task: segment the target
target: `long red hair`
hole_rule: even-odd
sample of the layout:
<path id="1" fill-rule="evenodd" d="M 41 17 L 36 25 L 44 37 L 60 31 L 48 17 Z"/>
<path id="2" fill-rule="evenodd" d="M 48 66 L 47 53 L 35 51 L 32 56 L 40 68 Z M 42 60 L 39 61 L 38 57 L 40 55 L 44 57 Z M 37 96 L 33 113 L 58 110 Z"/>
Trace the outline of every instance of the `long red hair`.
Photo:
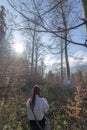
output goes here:
<path id="1" fill-rule="evenodd" d="M 35 101 L 35 97 L 36 95 L 40 96 L 40 87 L 38 85 L 34 85 L 34 86 L 32 90 L 32 94 L 30 99 L 30 103 L 34 109 Z"/>

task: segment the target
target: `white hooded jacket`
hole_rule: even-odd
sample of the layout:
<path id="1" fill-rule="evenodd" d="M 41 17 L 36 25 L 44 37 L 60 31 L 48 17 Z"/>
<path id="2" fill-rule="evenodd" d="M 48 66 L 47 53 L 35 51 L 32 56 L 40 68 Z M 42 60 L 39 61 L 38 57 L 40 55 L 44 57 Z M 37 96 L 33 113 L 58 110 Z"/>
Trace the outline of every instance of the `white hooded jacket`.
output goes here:
<path id="1" fill-rule="evenodd" d="M 44 118 L 45 112 L 46 114 L 49 109 L 49 106 L 47 100 L 45 98 L 41 97 L 40 98 L 37 94 L 35 97 L 35 101 L 34 112 L 37 119 L 38 120 L 42 120 L 43 116 Z M 27 108 L 27 112 L 28 120 L 35 120 L 33 113 L 30 107 L 30 102 L 29 104 L 30 99 L 28 99 L 26 104 Z"/>

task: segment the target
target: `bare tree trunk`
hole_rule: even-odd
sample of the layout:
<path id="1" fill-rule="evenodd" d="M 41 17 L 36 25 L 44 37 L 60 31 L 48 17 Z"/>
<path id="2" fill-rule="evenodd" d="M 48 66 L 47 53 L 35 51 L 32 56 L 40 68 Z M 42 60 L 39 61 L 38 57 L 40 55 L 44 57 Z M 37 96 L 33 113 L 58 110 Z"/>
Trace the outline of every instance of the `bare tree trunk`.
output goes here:
<path id="1" fill-rule="evenodd" d="M 37 69 L 38 57 L 38 45 L 36 45 L 36 49 L 35 60 L 35 72 L 37 75 Z M 38 43 L 37 42 L 37 44 L 38 44 Z"/>
<path id="2" fill-rule="evenodd" d="M 67 74 L 67 79 L 70 79 L 70 69 L 68 57 L 67 42 L 67 38 L 68 32 L 66 31 L 64 32 L 65 38 L 65 58 L 66 62 Z M 66 18 L 67 18 L 64 12 L 63 8 L 61 8 L 62 10 L 63 21 L 65 30 L 67 30 L 67 22 Z"/>
<path id="3" fill-rule="evenodd" d="M 33 36 L 32 49 L 31 62 L 31 74 L 33 74 L 34 68 L 34 53 L 35 41 L 35 35 L 36 25 L 34 25 L 34 32 Z"/>
<path id="4" fill-rule="evenodd" d="M 65 40 L 65 57 L 66 61 L 67 73 L 67 78 L 70 79 L 70 70 L 68 57 L 67 46 L 67 41 Z M 65 38 L 66 40 L 67 39 L 67 35 L 66 34 Z"/>
<path id="5" fill-rule="evenodd" d="M 63 41 L 65 40 L 61 39 L 61 82 L 62 84 L 64 79 L 63 70 Z"/>
<path id="6" fill-rule="evenodd" d="M 43 79 L 44 75 L 44 71 L 45 67 L 44 66 L 44 62 L 42 58 L 41 65 L 41 75 Z"/>

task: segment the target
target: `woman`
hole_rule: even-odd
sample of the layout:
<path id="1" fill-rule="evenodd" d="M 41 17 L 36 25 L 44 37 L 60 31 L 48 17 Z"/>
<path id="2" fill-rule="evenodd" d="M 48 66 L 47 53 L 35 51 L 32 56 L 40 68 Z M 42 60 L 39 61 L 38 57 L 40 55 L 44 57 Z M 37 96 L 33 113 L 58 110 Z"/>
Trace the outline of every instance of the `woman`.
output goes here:
<path id="1" fill-rule="evenodd" d="M 27 101 L 27 105 L 26 103 L 27 107 L 27 113 L 28 119 L 30 122 L 30 126 L 32 130 L 41 130 L 37 124 L 33 113 L 32 110 L 33 108 L 33 110 L 35 114 L 36 118 L 38 121 L 41 127 L 44 129 L 45 125 L 45 118 L 44 120 L 45 112 L 46 114 L 49 108 L 49 106 L 46 99 L 42 97 L 41 98 L 40 87 L 37 85 L 35 85 L 32 90 L 32 95 L 31 96 Z M 32 109 L 31 108 L 32 106 Z"/>

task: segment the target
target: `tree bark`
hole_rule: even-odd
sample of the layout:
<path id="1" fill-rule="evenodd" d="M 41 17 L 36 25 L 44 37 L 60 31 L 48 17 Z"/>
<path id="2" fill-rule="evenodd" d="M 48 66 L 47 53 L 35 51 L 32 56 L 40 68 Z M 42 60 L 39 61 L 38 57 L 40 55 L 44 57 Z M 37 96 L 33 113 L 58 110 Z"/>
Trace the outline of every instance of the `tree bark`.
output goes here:
<path id="1" fill-rule="evenodd" d="M 34 25 L 34 30 L 33 39 L 32 46 L 32 50 L 31 63 L 31 74 L 33 74 L 34 68 L 34 53 L 35 41 L 35 35 L 36 25 Z"/>

